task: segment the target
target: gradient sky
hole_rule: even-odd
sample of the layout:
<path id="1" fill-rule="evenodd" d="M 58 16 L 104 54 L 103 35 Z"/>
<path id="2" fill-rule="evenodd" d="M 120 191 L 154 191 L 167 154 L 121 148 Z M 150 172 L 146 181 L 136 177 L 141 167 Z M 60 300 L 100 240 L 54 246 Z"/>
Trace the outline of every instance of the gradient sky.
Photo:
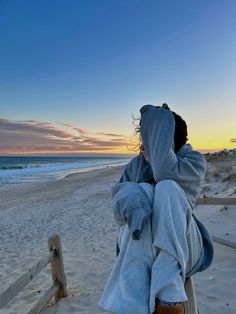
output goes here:
<path id="1" fill-rule="evenodd" d="M 155 0 L 38 0 L 0 0 L 0 154 L 55 153 L 98 152 L 105 153 L 134 153 L 127 149 L 127 145 L 134 142 L 132 120 L 132 114 L 138 117 L 140 107 L 148 102 L 159 106 L 165 101 L 188 122 L 189 133 L 189 141 L 194 148 L 207 151 L 236 147 L 236 0 L 230 0 L 170 0 L 163 1 Z"/>

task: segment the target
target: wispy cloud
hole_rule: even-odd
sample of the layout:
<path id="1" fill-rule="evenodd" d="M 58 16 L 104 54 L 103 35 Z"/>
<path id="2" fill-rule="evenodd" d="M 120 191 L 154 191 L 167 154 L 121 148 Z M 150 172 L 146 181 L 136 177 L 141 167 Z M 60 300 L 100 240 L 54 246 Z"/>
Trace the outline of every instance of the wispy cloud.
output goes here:
<path id="1" fill-rule="evenodd" d="M 107 136 L 114 137 L 121 137 L 124 135 L 111 133 L 98 132 L 96 133 L 95 134 Z"/>
<path id="2" fill-rule="evenodd" d="M 231 139 L 230 140 L 231 143 L 236 143 L 236 138 L 233 138 Z"/>
<path id="3" fill-rule="evenodd" d="M 61 123 L 61 125 L 69 128 L 79 132 L 81 134 L 85 134 L 86 132 L 84 129 L 80 128 L 77 127 L 71 124 L 65 123 Z"/>
<path id="4" fill-rule="evenodd" d="M 4 119 L 0 119 L 0 141 L 1 143 L 0 154 L 23 153 L 38 153 L 42 152 L 47 153 L 61 153 L 92 152 L 97 152 L 116 151 L 120 148 L 121 151 L 125 151 L 130 142 L 128 137 L 121 134 L 105 133 L 106 132 L 91 133 L 74 125 L 66 123 L 54 124 L 47 122 L 42 122 L 33 120 L 19 121 Z"/>

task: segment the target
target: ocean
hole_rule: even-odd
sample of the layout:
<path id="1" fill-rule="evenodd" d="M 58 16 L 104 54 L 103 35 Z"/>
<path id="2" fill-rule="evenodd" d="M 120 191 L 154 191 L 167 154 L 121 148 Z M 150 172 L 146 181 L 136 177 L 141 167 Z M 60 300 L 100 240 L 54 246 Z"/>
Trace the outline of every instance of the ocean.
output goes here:
<path id="1" fill-rule="evenodd" d="M 60 179 L 72 174 L 106 167 L 114 165 L 125 165 L 132 158 L 122 157 L 38 157 L 34 156 L 26 157 L 6 157 L 0 156 L 0 186 L 8 184 L 23 184 L 38 182 Z"/>

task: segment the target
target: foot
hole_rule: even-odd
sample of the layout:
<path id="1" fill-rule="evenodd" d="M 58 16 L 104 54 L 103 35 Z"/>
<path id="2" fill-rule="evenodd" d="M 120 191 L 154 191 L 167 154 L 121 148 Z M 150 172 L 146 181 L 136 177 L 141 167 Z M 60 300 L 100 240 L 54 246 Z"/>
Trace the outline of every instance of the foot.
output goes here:
<path id="1" fill-rule="evenodd" d="M 156 308 L 153 314 L 184 314 L 185 312 L 185 311 L 183 303 L 178 303 L 174 305 L 168 305 L 158 304 L 157 303 Z"/>

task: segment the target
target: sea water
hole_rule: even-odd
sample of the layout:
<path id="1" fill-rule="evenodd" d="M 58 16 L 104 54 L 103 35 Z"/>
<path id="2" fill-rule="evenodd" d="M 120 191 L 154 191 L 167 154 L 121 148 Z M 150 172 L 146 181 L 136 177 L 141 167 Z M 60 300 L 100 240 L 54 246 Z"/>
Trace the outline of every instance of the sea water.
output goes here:
<path id="1" fill-rule="evenodd" d="M 12 184 L 29 183 L 52 180 L 59 179 L 75 173 L 117 165 L 125 165 L 132 158 L 128 157 L 38 157 L 34 156 L 26 157 L 0 157 L 0 186 L 7 184 Z"/>

